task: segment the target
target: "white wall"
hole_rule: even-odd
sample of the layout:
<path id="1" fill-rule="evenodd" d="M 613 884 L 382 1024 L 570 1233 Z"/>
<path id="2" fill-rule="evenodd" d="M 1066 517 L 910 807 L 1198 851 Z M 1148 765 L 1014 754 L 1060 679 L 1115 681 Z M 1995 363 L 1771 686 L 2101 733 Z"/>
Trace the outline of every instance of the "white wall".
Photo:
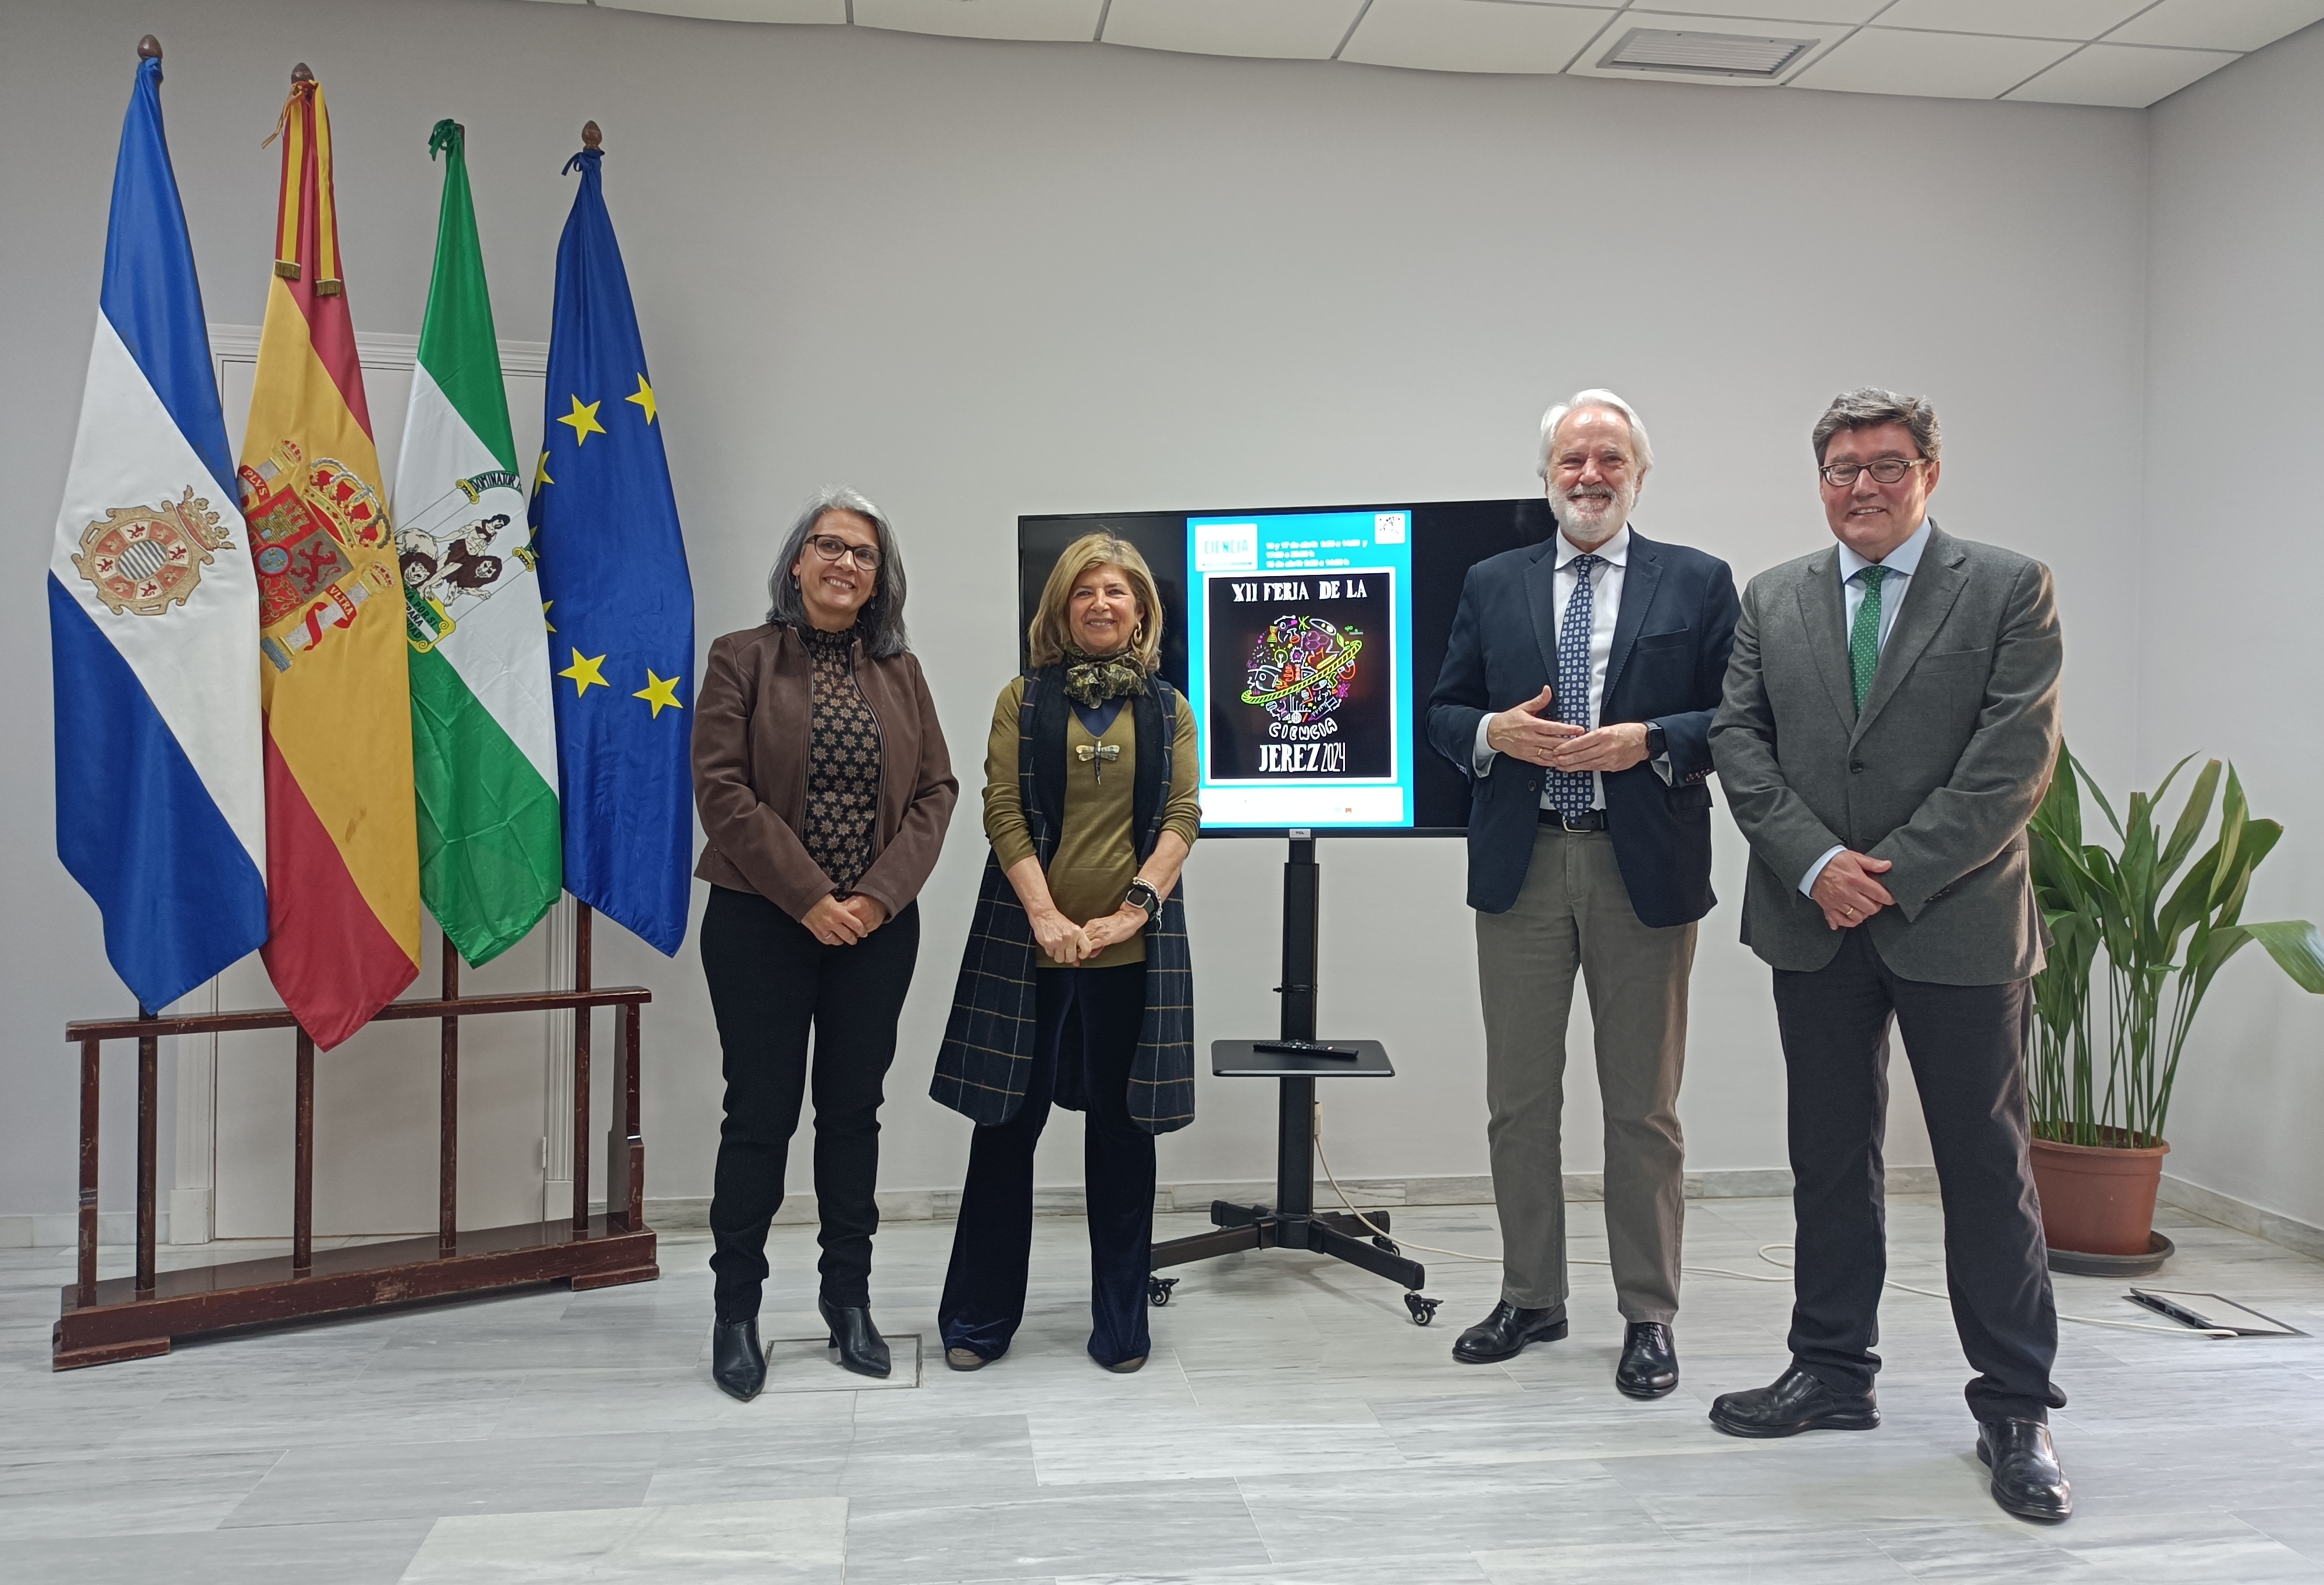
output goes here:
<path id="1" fill-rule="evenodd" d="M 168 122 L 213 320 L 256 323 L 267 279 L 275 153 L 263 149 L 292 60 L 310 61 L 331 96 L 349 296 L 359 329 L 418 329 L 439 179 L 424 144 L 437 116 L 464 119 L 502 335 L 547 338 L 554 245 L 572 190 L 557 173 L 586 116 L 605 126 L 607 191 L 637 295 L 691 551 L 702 638 L 754 621 L 773 538 L 802 496 L 826 480 L 864 488 L 899 523 L 914 580 L 912 625 L 969 786 L 993 692 L 1013 664 L 1012 522 L 1019 513 L 1527 494 L 1536 419 L 1546 402 L 1581 385 L 1612 385 L 1648 415 L 1662 460 L 1637 521 L 1753 570 L 1824 542 L 1804 436 L 1831 392 L 1870 381 L 1932 394 L 1946 417 L 1949 465 L 1938 514 L 1954 532 L 2019 545 L 2057 566 L 2070 641 L 2070 716 L 2078 746 L 2104 775 L 2126 774 L 2137 742 L 2135 607 L 2145 326 L 2146 130 L 2137 113 L 1568 79 L 1499 79 L 681 20 L 492 0 L 179 0 L 168 9 Z M 60 1024 L 127 1005 L 103 962 L 96 914 L 53 858 L 43 570 L 86 357 L 118 122 L 150 7 L 87 0 L 0 19 L 0 265 L 8 378 L 0 381 L 0 657 L 4 789 L 17 838 L 0 857 L 0 1210 L 69 1207 L 74 1091 Z M 1327 1089 L 1333 1163 L 1344 1176 L 1482 1172 L 1482 1063 L 1460 848 L 1439 842 L 1326 843 L 1325 1029 L 1387 1038 L 1403 1076 Z M 1720 820 L 1720 908 L 1704 925 L 1684 1117 L 1697 1168 L 1784 1165 L 1780 1070 L 1764 972 L 1734 941 L 1741 844 Z M 706 1193 L 718 1097 L 715 1045 L 693 944 L 669 963 L 609 930 L 600 977 L 650 983 L 647 1125 L 652 1194 Z M 967 814 L 926 898 L 926 944 L 887 1109 L 887 1187 L 957 1182 L 967 1125 L 924 1098 L 982 848 Z M 1189 867 L 1202 1037 L 1272 1028 L 1277 846 L 1215 841 Z M 1263 1177 L 1271 1159 L 1271 1087 L 1204 1079 L 1201 1123 L 1163 1142 L 1165 1180 Z M 432 1206 L 432 1083 L 413 1069 L 410 1114 L 366 1120 L 412 1142 L 391 1192 Z M 1595 1089 L 1583 1060 L 1572 1072 L 1572 1169 L 1598 1164 Z M 1895 1160 L 1926 1160 L 1902 1076 Z M 1043 1159 L 1046 1182 L 1078 1177 L 1070 1122 Z M 125 1206 L 125 1129 L 115 1130 L 107 1203 Z"/>
<path id="2" fill-rule="evenodd" d="M 2319 508 L 2319 375 L 2324 359 L 2324 173 L 2314 156 L 2324 137 L 2324 28 L 2310 28 L 2192 87 L 2153 111 L 2152 254 L 2144 589 L 2137 765 L 2144 786 L 2190 751 L 2233 760 L 2258 813 L 2282 820 L 2287 835 L 2255 878 L 2246 918 L 2324 918 L 2324 738 L 2319 730 L 2324 655 L 2317 642 L 2315 590 L 2324 586 L 2324 508 Z M 2167 1169 L 2202 1185 L 2312 1224 L 2324 1224 L 2324 1000 L 2300 993 L 2255 949 L 2224 972 L 2190 1040 L 2168 1131 L 2175 1149 Z"/>

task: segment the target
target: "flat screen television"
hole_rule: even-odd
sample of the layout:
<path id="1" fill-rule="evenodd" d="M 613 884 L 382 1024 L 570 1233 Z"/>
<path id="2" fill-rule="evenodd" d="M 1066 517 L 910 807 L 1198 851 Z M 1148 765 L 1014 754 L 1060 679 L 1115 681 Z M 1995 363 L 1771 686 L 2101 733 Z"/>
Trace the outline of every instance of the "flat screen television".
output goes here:
<path id="1" fill-rule="evenodd" d="M 1428 746 L 1423 716 L 1440 672 L 1467 570 L 1487 557 L 1547 540 L 1554 526 L 1543 498 L 1020 516 L 1020 648 L 1047 576 L 1065 548 L 1083 535 L 1103 528 L 1138 547 L 1155 575 L 1166 610 L 1161 671 L 1186 697 L 1197 718 L 1204 835 L 1277 835 L 1300 828 L 1319 835 L 1446 836 L 1465 831 L 1469 789 L 1460 771 Z"/>

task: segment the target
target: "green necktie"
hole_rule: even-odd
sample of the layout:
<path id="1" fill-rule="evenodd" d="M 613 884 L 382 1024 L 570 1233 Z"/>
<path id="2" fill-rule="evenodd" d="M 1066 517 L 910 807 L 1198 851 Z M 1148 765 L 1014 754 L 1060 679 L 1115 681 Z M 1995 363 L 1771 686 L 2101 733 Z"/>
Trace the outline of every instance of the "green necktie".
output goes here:
<path id="1" fill-rule="evenodd" d="M 1879 657 L 1882 609 L 1881 587 L 1886 570 L 1879 565 L 1870 565 L 1858 572 L 1865 591 L 1851 627 L 1849 644 L 1855 703 L 1860 712 L 1870 688 Z"/>

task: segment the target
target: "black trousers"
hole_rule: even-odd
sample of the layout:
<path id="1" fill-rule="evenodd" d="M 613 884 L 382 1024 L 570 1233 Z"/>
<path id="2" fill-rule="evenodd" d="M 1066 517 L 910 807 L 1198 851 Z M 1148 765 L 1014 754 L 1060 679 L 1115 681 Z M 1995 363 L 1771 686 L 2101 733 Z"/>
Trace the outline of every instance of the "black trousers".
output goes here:
<path id="1" fill-rule="evenodd" d="M 868 1305 L 883 1079 L 895 1053 L 898 1018 L 914 971 L 920 926 L 915 902 L 856 945 L 827 947 L 771 902 L 755 894 L 714 886 L 701 932 L 701 953 L 722 1046 L 725 1096 L 710 1218 L 717 1315 L 729 1321 L 756 1317 L 768 1269 L 764 1248 L 770 1219 L 782 1202 L 788 1147 L 807 1086 L 810 1029 L 813 1033 L 814 1182 L 821 1223 L 821 1293 L 836 1306 Z"/>
<path id="2" fill-rule="evenodd" d="M 1032 1225 L 1034 1153 L 1053 1103 L 1084 1111 L 1084 1176 L 1092 1264 L 1092 1330 L 1087 1351 L 1109 1367 L 1150 1352 L 1146 1302 L 1156 1178 L 1155 1140 L 1127 1112 L 1128 1079 L 1144 1012 L 1146 969 L 1139 963 L 1102 969 L 1037 969 L 1037 1036 L 1027 1092 L 1016 1116 L 1005 1124 L 976 1128 L 938 1320 L 945 1348 L 964 1347 L 991 1360 L 1007 1351 L 1025 1312 Z"/>
<path id="3" fill-rule="evenodd" d="M 2028 1162 L 2029 1126 L 2023 1057 L 2031 1006 L 2028 982 L 1961 987 L 1909 980 L 1892 973 L 1861 929 L 1850 931 L 1832 963 L 1815 972 L 1774 971 L 1774 987 L 1788 1077 L 1788 1121 L 1796 1224 L 1795 1304 L 1788 1343 L 1799 1367 L 1840 1392 L 1868 1393 L 1878 1370 L 1877 1315 L 1886 1274 L 1884 1149 L 1890 1023 L 1901 1030 L 1933 1148 L 1944 1216 L 1948 1284 L 1960 1341 L 1977 1376 L 1965 1393 L 1978 1419 L 2023 1418 L 2042 1421 L 2066 1399 L 2050 1384 L 2058 1330 L 2039 1208 Z"/>

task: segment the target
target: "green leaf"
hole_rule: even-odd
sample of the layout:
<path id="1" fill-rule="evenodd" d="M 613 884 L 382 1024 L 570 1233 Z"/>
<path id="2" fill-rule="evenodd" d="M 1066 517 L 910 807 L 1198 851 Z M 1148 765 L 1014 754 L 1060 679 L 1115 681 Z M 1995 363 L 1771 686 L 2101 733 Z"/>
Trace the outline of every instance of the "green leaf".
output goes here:
<path id="1" fill-rule="evenodd" d="M 2305 991 L 2324 996 L 2324 936 L 2313 923 L 2306 921 L 2283 921 L 2244 925 L 2237 927 L 2259 942 L 2284 972 Z"/>
<path id="2" fill-rule="evenodd" d="M 2161 871 L 2166 878 L 2175 871 L 2197 839 L 2209 818 L 2222 773 L 2221 762 L 2216 759 L 2209 761 L 2190 789 L 2187 802 L 2163 853 Z M 2155 799 L 2159 805 L 2162 794 L 2159 790 Z"/>

